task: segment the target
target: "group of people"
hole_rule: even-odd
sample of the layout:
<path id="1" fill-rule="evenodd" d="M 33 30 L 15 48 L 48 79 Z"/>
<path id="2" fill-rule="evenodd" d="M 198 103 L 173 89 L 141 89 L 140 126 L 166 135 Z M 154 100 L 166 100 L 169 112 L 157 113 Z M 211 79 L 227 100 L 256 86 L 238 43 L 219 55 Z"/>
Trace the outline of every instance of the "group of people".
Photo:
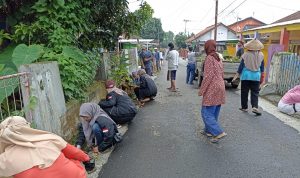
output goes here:
<path id="1" fill-rule="evenodd" d="M 0 123 L 0 177 L 5 176 L 5 177 L 12 176 L 19 178 L 42 177 L 46 178 L 49 177 L 63 178 L 67 177 L 78 178 L 86 178 L 86 171 L 93 171 L 95 166 L 90 157 L 82 149 L 85 143 L 88 149 L 96 153 L 104 153 L 114 145 L 122 141 L 122 135 L 118 132 L 119 125 L 131 122 L 137 113 L 137 109 L 132 99 L 122 90 L 118 88 L 113 80 L 107 80 L 105 84 L 107 92 L 106 99 L 102 100 L 98 103 L 83 103 L 80 107 L 79 115 L 80 117 L 80 123 L 78 126 L 78 136 L 74 147 L 59 136 L 49 132 L 31 128 L 29 123 L 23 117 L 15 116 L 9 117 Z M 146 73 L 144 69 L 140 69 L 137 73 L 134 79 L 138 82 L 135 92 L 139 100 L 144 100 L 146 99 L 153 100 L 157 93 L 157 89 L 155 83 Z"/>
<path id="2" fill-rule="evenodd" d="M 153 75 L 153 71 L 159 71 L 161 70 L 161 66 L 163 63 L 163 54 L 162 52 L 157 49 L 159 48 L 154 48 L 154 52 L 153 53 L 145 47 L 142 47 L 142 50 L 139 55 L 141 62 L 141 66 L 146 72 L 149 76 L 151 76 Z"/>

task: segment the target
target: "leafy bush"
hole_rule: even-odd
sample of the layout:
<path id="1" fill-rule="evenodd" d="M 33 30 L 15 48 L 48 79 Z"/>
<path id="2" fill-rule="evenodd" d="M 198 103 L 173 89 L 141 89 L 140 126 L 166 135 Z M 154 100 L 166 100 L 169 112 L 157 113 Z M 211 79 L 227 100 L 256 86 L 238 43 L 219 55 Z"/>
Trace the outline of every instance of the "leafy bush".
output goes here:
<path id="1" fill-rule="evenodd" d="M 50 50 L 43 55 L 42 60 L 47 61 L 57 61 L 59 65 L 61 79 L 64 92 L 66 100 L 73 99 L 80 99 L 78 100 L 84 99 L 85 93 L 85 89 L 93 82 L 96 71 L 99 66 L 99 61 L 100 63 L 99 56 L 95 51 L 89 51 L 86 53 L 84 53 L 77 48 L 73 47 L 63 47 L 63 52 L 59 53 Z"/>
<path id="2" fill-rule="evenodd" d="M 117 86 L 119 86 L 127 81 L 130 81 L 131 79 L 128 72 L 128 68 L 127 67 L 131 64 L 129 64 L 127 59 L 122 57 L 116 56 L 118 55 L 113 55 L 111 58 L 110 62 L 111 68 L 111 72 L 109 76 L 109 77 L 115 81 Z"/>

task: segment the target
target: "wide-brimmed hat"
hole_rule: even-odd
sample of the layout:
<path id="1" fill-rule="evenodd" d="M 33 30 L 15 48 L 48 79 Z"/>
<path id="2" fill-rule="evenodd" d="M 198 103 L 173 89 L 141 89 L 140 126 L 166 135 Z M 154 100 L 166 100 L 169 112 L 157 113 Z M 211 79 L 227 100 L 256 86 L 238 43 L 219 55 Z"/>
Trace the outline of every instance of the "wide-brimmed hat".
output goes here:
<path id="1" fill-rule="evenodd" d="M 249 50 L 260 50 L 264 48 L 264 46 L 260 41 L 255 38 L 256 39 L 253 39 L 248 42 L 244 45 L 244 49 L 245 48 Z"/>

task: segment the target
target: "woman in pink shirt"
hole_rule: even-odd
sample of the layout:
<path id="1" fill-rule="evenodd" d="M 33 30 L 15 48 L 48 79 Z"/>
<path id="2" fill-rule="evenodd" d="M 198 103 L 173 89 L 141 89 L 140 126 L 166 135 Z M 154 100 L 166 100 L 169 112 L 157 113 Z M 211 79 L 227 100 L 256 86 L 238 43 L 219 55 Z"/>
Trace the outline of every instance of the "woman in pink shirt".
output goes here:
<path id="1" fill-rule="evenodd" d="M 216 42 L 213 40 L 208 40 L 205 44 L 205 51 L 207 56 L 204 62 L 204 76 L 198 95 L 203 96 L 202 103 L 202 108 L 201 112 L 203 121 L 205 126 L 204 130 L 201 133 L 212 138 L 209 140 L 213 143 L 217 143 L 220 138 L 221 138 L 227 135 L 220 126 L 218 122 L 218 119 L 222 103 L 225 104 L 225 87 L 223 77 L 223 64 L 221 58 L 217 52 L 216 54 Z"/>
<path id="2" fill-rule="evenodd" d="M 295 114 L 300 114 L 300 85 L 296 85 L 296 86 L 288 91 L 282 98 L 279 102 L 278 105 L 278 109 L 282 112 L 290 115 Z"/>

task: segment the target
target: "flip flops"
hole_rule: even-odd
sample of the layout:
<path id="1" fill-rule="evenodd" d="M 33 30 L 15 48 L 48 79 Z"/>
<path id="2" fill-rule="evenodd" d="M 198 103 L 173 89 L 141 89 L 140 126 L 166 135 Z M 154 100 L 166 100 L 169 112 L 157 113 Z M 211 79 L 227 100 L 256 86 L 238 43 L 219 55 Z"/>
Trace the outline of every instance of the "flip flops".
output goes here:
<path id="1" fill-rule="evenodd" d="M 239 108 L 239 110 L 243 111 L 244 112 L 248 112 L 248 109 Z"/>
<path id="2" fill-rule="evenodd" d="M 220 134 L 219 135 L 212 138 L 210 140 L 211 143 L 218 143 L 220 139 L 225 137 L 226 136 L 228 135 L 224 132 Z"/>
<path id="3" fill-rule="evenodd" d="M 259 108 L 252 108 L 252 112 L 258 116 L 261 116 L 263 114 L 257 109 Z"/>
<path id="4" fill-rule="evenodd" d="M 205 130 L 201 130 L 200 132 L 203 136 L 204 135 L 208 137 L 212 137 L 213 135 L 204 131 Z"/>

